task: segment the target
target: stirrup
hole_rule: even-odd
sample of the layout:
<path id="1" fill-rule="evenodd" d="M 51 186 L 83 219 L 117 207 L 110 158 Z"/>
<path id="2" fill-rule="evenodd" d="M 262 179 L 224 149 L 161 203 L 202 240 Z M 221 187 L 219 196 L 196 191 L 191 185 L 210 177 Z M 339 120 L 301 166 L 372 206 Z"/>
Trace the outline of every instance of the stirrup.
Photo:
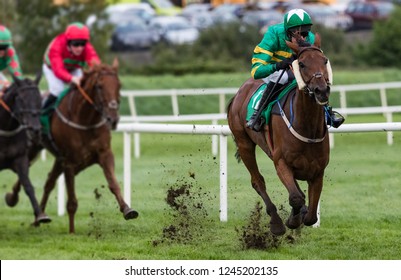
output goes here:
<path id="1" fill-rule="evenodd" d="M 329 116 L 328 121 L 328 125 L 331 125 L 332 127 L 337 128 L 343 124 L 345 120 L 345 118 L 339 113 L 335 111 L 332 111 L 332 114 Z"/>

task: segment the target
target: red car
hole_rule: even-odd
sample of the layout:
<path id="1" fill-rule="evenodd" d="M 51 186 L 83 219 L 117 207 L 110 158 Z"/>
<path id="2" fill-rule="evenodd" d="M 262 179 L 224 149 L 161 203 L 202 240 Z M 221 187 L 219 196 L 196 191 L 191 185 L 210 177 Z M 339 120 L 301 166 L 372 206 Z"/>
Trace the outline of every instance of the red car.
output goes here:
<path id="1" fill-rule="evenodd" d="M 373 27 L 373 23 L 376 21 L 384 20 L 388 18 L 395 7 L 393 3 L 389 2 L 375 1 L 350 1 L 347 6 L 345 10 L 345 14 L 349 15 L 353 20 L 353 25 L 352 29 L 356 30 L 363 29 L 370 29 Z"/>

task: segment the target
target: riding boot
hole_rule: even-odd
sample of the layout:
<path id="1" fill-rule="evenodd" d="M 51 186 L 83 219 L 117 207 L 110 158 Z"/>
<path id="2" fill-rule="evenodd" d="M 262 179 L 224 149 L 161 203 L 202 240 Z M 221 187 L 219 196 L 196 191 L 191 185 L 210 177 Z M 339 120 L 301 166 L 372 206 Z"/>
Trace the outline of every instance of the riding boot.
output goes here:
<path id="1" fill-rule="evenodd" d="M 331 106 L 328 106 L 326 107 L 328 115 L 327 120 L 327 125 L 337 128 L 345 121 L 344 117 L 342 115 L 335 111 L 333 111 Z"/>
<path id="2" fill-rule="evenodd" d="M 51 94 L 49 94 L 42 107 L 42 111 L 48 110 L 57 100 L 57 97 Z"/>
<path id="3" fill-rule="evenodd" d="M 259 132 L 261 129 L 263 125 L 263 120 L 262 122 L 260 116 L 259 111 L 265 110 L 264 109 L 264 107 L 268 104 L 267 100 L 273 95 L 272 92 L 273 88 L 276 84 L 272 82 L 269 82 L 260 100 L 251 117 L 247 123 L 246 126 L 249 128 L 253 129 L 254 131 Z"/>

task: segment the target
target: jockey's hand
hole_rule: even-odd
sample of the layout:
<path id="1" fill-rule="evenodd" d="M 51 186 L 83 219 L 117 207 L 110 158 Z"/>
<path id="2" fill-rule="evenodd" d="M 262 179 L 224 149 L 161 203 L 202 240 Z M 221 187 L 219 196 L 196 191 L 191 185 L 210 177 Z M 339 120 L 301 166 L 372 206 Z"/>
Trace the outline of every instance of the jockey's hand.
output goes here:
<path id="1" fill-rule="evenodd" d="M 287 58 L 281 61 L 276 63 L 276 70 L 284 70 L 289 69 L 291 64 L 294 60 L 293 56 L 289 57 L 291 58 Z"/>
<path id="2" fill-rule="evenodd" d="M 81 80 L 81 78 L 79 77 L 73 76 L 71 80 L 71 83 L 77 85 L 75 86 L 80 86 Z"/>

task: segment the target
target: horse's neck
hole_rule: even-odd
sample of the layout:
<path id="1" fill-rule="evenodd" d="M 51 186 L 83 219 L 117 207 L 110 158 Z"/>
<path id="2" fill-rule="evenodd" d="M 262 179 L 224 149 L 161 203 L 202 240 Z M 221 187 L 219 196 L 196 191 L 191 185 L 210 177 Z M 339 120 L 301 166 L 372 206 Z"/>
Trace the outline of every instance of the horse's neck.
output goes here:
<path id="1" fill-rule="evenodd" d="M 307 133 L 309 133 L 315 137 L 316 137 L 325 133 L 325 126 L 324 109 L 321 105 L 317 104 L 314 98 L 303 92 L 297 89 L 294 100 L 293 108 L 294 120 L 294 124 L 295 128 L 301 129 Z"/>
<path id="2" fill-rule="evenodd" d="M 74 92 L 70 92 L 65 101 L 66 105 L 68 106 L 67 110 L 69 111 L 68 115 L 71 120 L 81 124 L 92 124 L 100 120 L 101 116 L 95 109 L 95 107 L 86 100 L 82 94 L 76 89 Z M 89 95 L 92 100 L 94 100 L 94 98 L 88 91 L 84 91 Z"/>
<path id="3" fill-rule="evenodd" d="M 7 109 L 2 106 L 0 108 L 0 129 L 5 130 L 11 130 L 16 128 L 19 126 L 19 122 L 14 118 L 12 116 L 12 112 L 7 111 Z M 13 108 L 15 100 L 9 94 L 11 94 L 12 93 L 8 93 L 8 96 L 3 97 L 3 100 L 6 105 L 11 110 L 13 110 Z"/>

